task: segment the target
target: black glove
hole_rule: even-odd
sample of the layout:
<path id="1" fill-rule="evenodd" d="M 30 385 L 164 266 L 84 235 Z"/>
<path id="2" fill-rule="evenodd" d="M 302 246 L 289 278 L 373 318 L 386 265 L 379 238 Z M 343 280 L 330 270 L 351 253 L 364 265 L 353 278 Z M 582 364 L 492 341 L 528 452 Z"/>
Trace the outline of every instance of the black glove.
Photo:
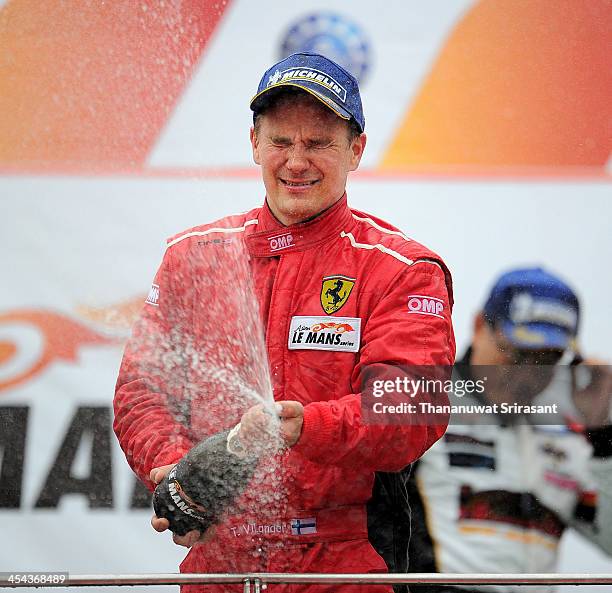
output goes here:
<path id="1" fill-rule="evenodd" d="M 213 524 L 218 521 L 221 515 L 245 488 L 253 475 L 257 462 L 257 457 L 245 455 L 240 449 L 239 441 L 233 439 L 232 453 L 228 449 L 228 436 L 232 433 L 233 438 L 238 432 L 233 430 L 219 433 L 202 441 L 191 449 L 157 486 L 153 498 L 153 504 L 156 516 L 168 519 L 171 531 L 178 535 L 183 535 L 192 530 L 197 530 L 203 533 Z"/>

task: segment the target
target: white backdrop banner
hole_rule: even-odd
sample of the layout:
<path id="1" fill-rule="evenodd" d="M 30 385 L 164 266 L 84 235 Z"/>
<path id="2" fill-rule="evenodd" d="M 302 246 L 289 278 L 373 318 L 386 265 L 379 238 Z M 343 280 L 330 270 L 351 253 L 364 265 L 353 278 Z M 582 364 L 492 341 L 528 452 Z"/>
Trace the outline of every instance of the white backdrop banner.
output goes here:
<path id="1" fill-rule="evenodd" d="M 611 360 L 610 333 L 612 278 L 608 271 L 611 253 L 610 138 L 609 32 L 612 18 L 607 0 L 524 3 L 520 1 L 475 0 L 383 3 L 331 0 L 318 2 L 175 0 L 168 2 L 13 0 L 0 3 L 0 258 L 3 275 L 0 310 L 0 571 L 65 570 L 74 573 L 175 572 L 185 551 L 151 529 L 149 497 L 133 476 L 112 434 L 112 397 L 123 346 L 162 256 L 165 238 L 189 227 L 262 204 L 265 194 L 250 153 L 248 104 L 264 69 L 291 51 L 320 51 L 341 62 L 361 79 L 368 143 L 361 169 L 350 178 L 349 201 L 355 207 L 386 219 L 444 256 L 455 279 L 455 326 L 460 352 L 470 341 L 472 320 L 497 274 L 516 265 L 541 264 L 563 276 L 576 289 L 585 310 L 580 339 L 582 351 Z M 575 538 L 565 538 L 562 570 L 612 572 L 612 563 Z"/>

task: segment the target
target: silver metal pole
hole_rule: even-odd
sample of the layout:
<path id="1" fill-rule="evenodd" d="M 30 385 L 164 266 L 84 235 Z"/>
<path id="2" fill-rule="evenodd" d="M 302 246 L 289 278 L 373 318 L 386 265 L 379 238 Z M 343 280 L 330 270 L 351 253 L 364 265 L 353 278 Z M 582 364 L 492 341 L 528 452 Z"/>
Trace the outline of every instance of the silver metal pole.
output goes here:
<path id="1" fill-rule="evenodd" d="M 26 573 L 6 573 L 0 573 L 0 587 L 16 588 L 27 587 L 43 588 L 95 586 L 137 586 L 199 584 L 244 584 L 244 593 L 250 593 L 251 589 L 250 584 L 254 583 L 256 593 L 261 593 L 261 584 L 356 584 L 360 585 L 381 584 L 435 584 L 458 585 L 522 585 L 527 586 L 544 585 L 612 585 L 612 574 L 460 574 L 414 573 L 389 574 L 373 573 L 362 574 L 276 573 L 253 573 L 231 574 L 226 573 L 204 574 L 175 574 L 71 575 L 62 582 L 52 582 L 23 578 L 30 576 Z M 13 574 L 20 579 L 10 578 Z"/>

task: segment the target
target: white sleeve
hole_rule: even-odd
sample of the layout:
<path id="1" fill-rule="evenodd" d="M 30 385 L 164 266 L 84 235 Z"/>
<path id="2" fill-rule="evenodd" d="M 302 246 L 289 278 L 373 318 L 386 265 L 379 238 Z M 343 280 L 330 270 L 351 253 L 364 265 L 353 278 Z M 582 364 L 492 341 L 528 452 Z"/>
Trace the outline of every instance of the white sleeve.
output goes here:
<path id="1" fill-rule="evenodd" d="M 594 506 L 594 515 L 589 518 L 588 513 L 580 513 L 580 504 L 576 507 L 577 514 L 567 523 L 608 554 L 612 555 L 612 454 L 612 426 L 597 430 L 597 440 L 589 439 L 594 447 L 594 454 L 589 463 L 590 478 L 593 484 Z M 583 505 L 583 509 L 588 508 L 587 504 Z"/>

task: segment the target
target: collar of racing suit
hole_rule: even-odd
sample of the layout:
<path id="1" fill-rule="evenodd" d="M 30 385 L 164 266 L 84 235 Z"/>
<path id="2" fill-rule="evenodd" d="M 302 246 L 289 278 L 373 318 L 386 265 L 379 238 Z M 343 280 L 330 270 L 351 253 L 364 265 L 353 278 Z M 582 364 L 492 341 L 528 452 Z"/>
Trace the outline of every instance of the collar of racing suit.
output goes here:
<path id="1" fill-rule="evenodd" d="M 257 230 L 246 237 L 247 248 L 251 256 L 258 257 L 272 257 L 291 252 L 299 252 L 327 242 L 339 236 L 340 232 L 345 229 L 352 220 L 352 215 L 347 203 L 346 192 L 341 199 L 317 216 L 309 221 L 288 226 L 284 226 L 275 218 L 266 202 L 260 211 L 258 217 Z"/>

